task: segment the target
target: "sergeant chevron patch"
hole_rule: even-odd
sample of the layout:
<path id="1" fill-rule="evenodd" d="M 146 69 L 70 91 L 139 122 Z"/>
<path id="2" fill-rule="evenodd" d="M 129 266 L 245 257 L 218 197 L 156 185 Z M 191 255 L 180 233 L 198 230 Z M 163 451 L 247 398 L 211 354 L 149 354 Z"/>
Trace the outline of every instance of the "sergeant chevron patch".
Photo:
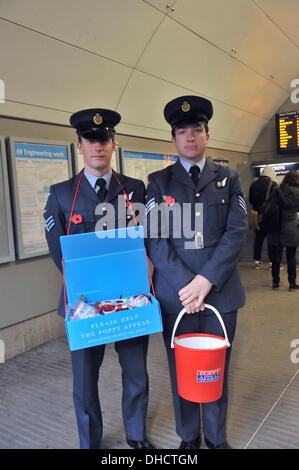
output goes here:
<path id="1" fill-rule="evenodd" d="M 54 219 L 53 215 L 51 215 L 47 218 L 44 217 L 45 229 L 48 231 L 46 232 L 50 232 L 50 231 L 55 225 Z"/>
<path id="2" fill-rule="evenodd" d="M 155 205 L 155 197 L 154 197 L 147 201 L 145 208 L 146 210 L 146 216 L 150 211 Z"/>
<path id="3" fill-rule="evenodd" d="M 239 195 L 239 205 L 243 210 L 245 213 L 246 214 L 247 214 L 247 210 L 246 203 L 243 197 Z"/>

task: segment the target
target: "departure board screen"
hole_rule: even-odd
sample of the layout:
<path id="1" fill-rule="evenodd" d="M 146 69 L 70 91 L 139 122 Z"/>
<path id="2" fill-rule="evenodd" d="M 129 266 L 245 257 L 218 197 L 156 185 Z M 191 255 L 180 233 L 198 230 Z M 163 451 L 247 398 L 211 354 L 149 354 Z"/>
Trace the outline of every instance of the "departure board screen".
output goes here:
<path id="1" fill-rule="evenodd" d="M 291 154 L 289 153 L 298 154 L 299 152 L 299 111 L 289 111 L 291 112 L 280 113 L 276 114 L 276 127 L 277 149 L 277 153 L 284 154 L 284 153 Z"/>

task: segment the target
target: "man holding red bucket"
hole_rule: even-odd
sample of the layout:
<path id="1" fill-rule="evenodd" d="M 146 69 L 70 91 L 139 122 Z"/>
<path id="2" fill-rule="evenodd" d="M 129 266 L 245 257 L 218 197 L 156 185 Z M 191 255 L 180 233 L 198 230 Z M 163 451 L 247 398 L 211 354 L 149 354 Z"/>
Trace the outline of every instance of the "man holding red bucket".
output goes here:
<path id="1" fill-rule="evenodd" d="M 215 401 L 201 404 L 183 399 L 178 393 L 174 349 L 171 348 L 171 336 L 178 313 L 185 307 L 186 311 L 177 328 L 177 334 L 194 333 L 204 333 L 222 336 L 223 330 L 219 321 L 212 311 L 205 308 L 204 302 L 213 306 L 220 312 L 225 326 L 230 344 L 233 340 L 236 326 L 237 310 L 245 305 L 245 296 L 241 283 L 237 263 L 242 248 L 247 227 L 247 210 L 237 172 L 226 166 L 219 166 L 207 160 L 205 153 L 209 137 L 208 123 L 213 114 L 213 106 L 209 100 L 195 96 L 182 96 L 169 102 L 164 109 L 164 115 L 172 130 L 172 140 L 179 154 L 179 160 L 173 165 L 149 175 L 149 183 L 147 193 L 147 221 L 148 253 L 154 265 L 154 285 L 156 296 L 160 303 L 163 317 L 163 334 L 169 365 L 176 422 L 176 430 L 181 439 L 180 449 L 199 449 L 201 444 L 200 413 L 201 406 L 205 441 L 209 448 L 231 448 L 226 439 L 226 420 L 228 397 L 227 377 L 231 348 L 227 348 L 222 397 Z M 163 225 L 163 215 L 155 219 L 155 212 L 165 205 L 181 210 L 180 217 L 173 217 L 167 228 L 168 232 L 166 237 Z M 194 228 L 191 239 L 189 230 L 188 238 L 183 229 L 187 223 Z M 187 212 L 190 220 L 183 220 Z M 192 210 L 186 211 L 186 202 Z"/>

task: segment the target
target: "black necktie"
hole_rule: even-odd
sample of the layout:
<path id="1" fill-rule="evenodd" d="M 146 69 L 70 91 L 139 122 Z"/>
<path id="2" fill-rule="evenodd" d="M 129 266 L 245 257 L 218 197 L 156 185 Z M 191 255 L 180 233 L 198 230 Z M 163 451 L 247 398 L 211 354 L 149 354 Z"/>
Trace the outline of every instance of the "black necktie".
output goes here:
<path id="1" fill-rule="evenodd" d="M 198 166 L 196 165 L 195 165 L 190 168 L 189 173 L 191 174 L 191 178 L 195 186 L 197 186 L 199 179 L 200 170 Z"/>
<path id="2" fill-rule="evenodd" d="M 96 183 L 99 187 L 100 188 L 97 193 L 97 194 L 99 198 L 102 202 L 104 201 L 108 191 L 107 190 L 106 185 L 106 181 L 104 178 L 100 178 L 98 179 L 97 179 Z"/>

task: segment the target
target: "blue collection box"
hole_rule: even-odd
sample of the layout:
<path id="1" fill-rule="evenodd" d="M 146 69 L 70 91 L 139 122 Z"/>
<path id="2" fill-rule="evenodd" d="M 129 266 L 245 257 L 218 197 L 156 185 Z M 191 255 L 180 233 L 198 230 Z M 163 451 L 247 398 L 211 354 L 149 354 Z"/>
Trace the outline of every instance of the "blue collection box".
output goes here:
<path id="1" fill-rule="evenodd" d="M 97 301 L 125 298 L 140 294 L 145 294 L 151 297 L 151 304 L 145 306 L 84 319 L 74 320 L 65 320 L 66 331 L 71 351 L 159 332 L 163 331 L 160 307 L 159 303 L 150 293 L 147 261 L 144 248 L 144 234 L 142 226 L 95 232 L 59 237 L 64 261 L 64 273 L 67 297 L 69 304 L 78 301 L 83 293 L 86 299 L 86 303 L 93 305 Z"/>

